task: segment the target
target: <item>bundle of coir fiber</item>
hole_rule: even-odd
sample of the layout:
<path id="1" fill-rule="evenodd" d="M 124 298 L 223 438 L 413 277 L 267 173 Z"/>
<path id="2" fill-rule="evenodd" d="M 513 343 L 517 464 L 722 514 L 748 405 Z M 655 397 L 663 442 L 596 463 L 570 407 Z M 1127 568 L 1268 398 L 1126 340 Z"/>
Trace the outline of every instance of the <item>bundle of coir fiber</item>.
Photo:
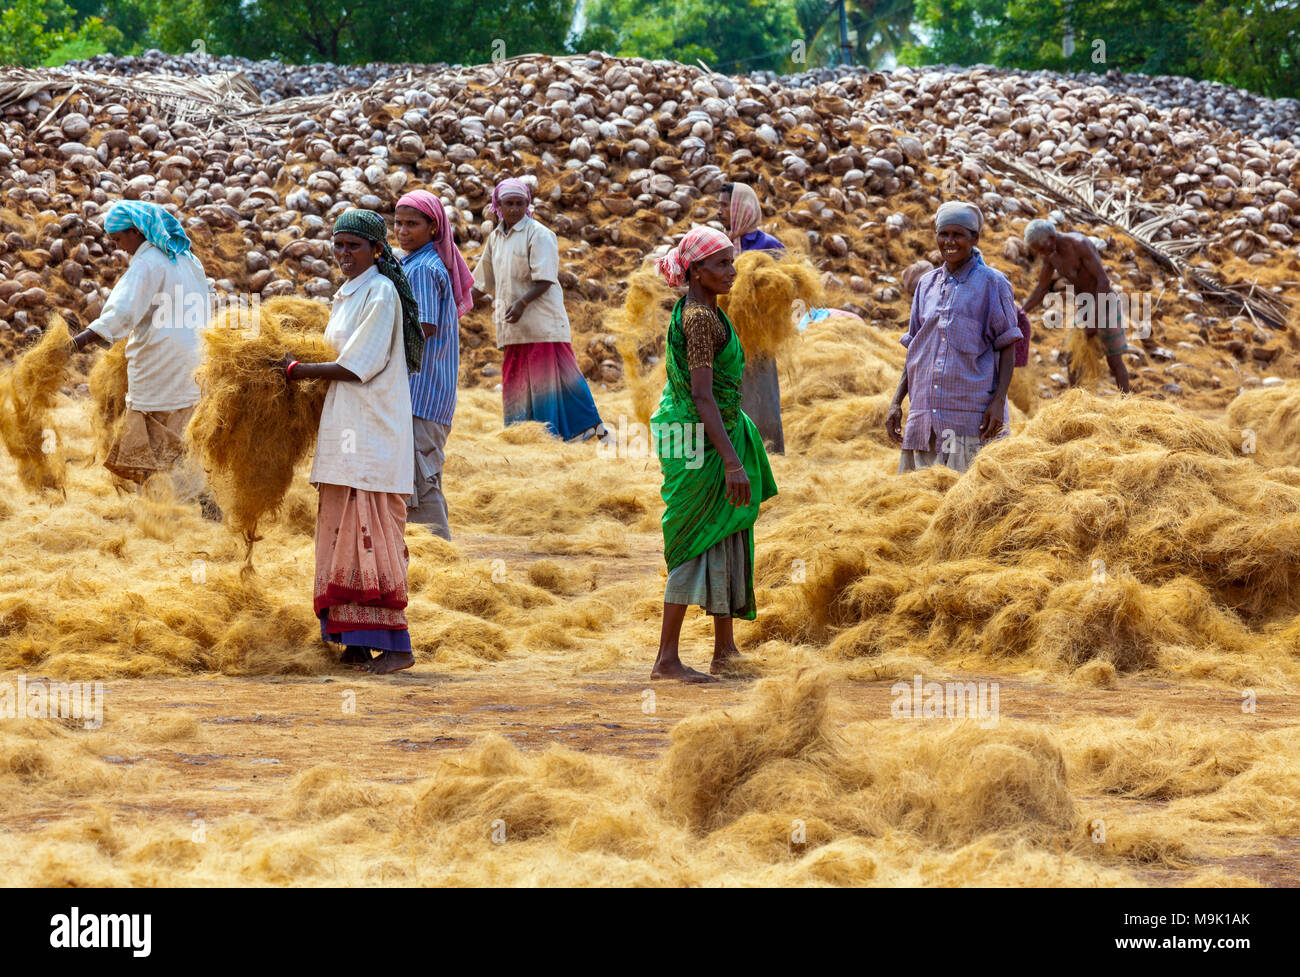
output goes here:
<path id="1" fill-rule="evenodd" d="M 62 489 L 64 482 L 64 459 L 57 436 L 51 425 L 51 415 L 57 393 L 65 381 L 67 366 L 73 347 L 68 329 L 62 317 L 55 315 L 50 317 L 45 333 L 38 343 L 22 355 L 13 366 L 0 377 L 0 438 L 16 463 L 20 480 L 29 489 L 39 491 L 47 488 Z"/>
<path id="2" fill-rule="evenodd" d="M 295 331 L 324 334 L 332 309 L 328 304 L 318 301 L 290 295 L 273 297 L 261 303 L 261 310 L 282 320 L 287 320 L 290 328 Z"/>
<path id="3" fill-rule="evenodd" d="M 652 263 L 646 263 L 628 278 L 628 291 L 622 308 L 612 318 L 613 329 L 622 339 L 620 349 L 624 363 L 624 378 L 632 395 L 633 409 L 637 420 L 646 425 L 658 405 L 666 379 L 664 344 L 673 306 L 678 297 L 656 272 Z M 657 362 L 649 362 L 652 356 Z"/>
<path id="4" fill-rule="evenodd" d="M 805 313 L 823 303 L 823 288 L 819 274 L 803 255 L 793 252 L 772 253 L 761 251 L 748 251 L 735 258 L 736 279 L 729 294 L 719 297 L 719 305 L 731 320 L 749 359 L 774 358 L 798 335 L 796 325 Z"/>
<path id="5" fill-rule="evenodd" d="M 125 402 L 128 382 L 125 352 L 126 341 L 122 340 L 98 357 L 88 377 L 88 385 L 93 407 L 92 419 L 96 440 L 95 460 L 102 461 L 115 441 L 118 429 L 126 410 Z"/>
<path id="6" fill-rule="evenodd" d="M 289 382 L 277 364 L 287 352 L 304 363 L 333 361 L 337 352 L 299 319 L 271 311 L 268 303 L 253 311 L 231 309 L 218 315 L 204 335 L 205 357 L 197 375 L 203 391 L 186 434 L 208 475 L 209 485 L 230 526 L 245 536 L 250 560 L 259 520 L 280 507 L 291 483 L 295 468 L 313 447 L 328 383 L 315 380 Z"/>

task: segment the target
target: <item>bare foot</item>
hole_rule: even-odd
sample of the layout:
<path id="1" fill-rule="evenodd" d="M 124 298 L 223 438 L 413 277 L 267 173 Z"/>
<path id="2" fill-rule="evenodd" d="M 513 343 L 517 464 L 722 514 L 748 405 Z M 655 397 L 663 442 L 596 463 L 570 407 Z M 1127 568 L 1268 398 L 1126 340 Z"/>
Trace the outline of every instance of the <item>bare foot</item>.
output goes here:
<path id="1" fill-rule="evenodd" d="M 412 667 L 414 663 L 414 656 L 412 652 L 403 652 L 385 651 L 365 668 L 373 674 L 382 675 Z"/>
<path id="2" fill-rule="evenodd" d="M 753 660 L 740 654 L 737 650 L 732 649 L 731 653 L 720 655 L 716 651 L 711 663 L 710 673 L 714 675 L 729 675 L 733 676 L 751 674 L 753 670 Z"/>
<path id="3" fill-rule="evenodd" d="M 741 653 L 733 641 L 723 645 L 715 644 L 713 656 L 713 661 L 716 662 L 724 661 L 729 659 L 741 657 Z"/>
<path id="4" fill-rule="evenodd" d="M 667 679 L 672 679 L 692 684 L 700 684 L 718 682 L 716 678 L 685 666 L 678 659 L 672 664 L 660 664 L 657 660 L 651 674 L 652 680 Z"/>
<path id="5" fill-rule="evenodd" d="M 338 660 L 340 664 L 351 665 L 368 664 L 371 660 L 371 654 L 369 649 L 355 646 L 349 646 L 343 651 Z"/>

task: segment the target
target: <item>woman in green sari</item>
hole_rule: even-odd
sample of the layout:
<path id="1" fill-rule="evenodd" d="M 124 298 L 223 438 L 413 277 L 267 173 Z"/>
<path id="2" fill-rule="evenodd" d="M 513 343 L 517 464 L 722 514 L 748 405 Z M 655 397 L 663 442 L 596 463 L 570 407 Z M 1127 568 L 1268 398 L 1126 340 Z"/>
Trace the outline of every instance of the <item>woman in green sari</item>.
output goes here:
<path id="1" fill-rule="evenodd" d="M 697 226 L 658 263 L 658 270 L 673 287 L 688 286 L 687 294 L 674 306 L 666 343 L 667 383 L 651 424 L 651 434 L 663 473 L 665 559 L 668 571 L 660 645 L 651 677 L 710 683 L 738 654 L 731 625 L 734 617 L 752 620 L 756 615 L 753 582 L 754 545 L 753 529 L 761 503 L 777 492 L 761 437 L 751 419 L 740 409 L 740 385 L 746 357 L 731 322 L 717 306 L 717 296 L 729 292 L 735 279 L 733 244 L 724 233 Z M 685 666 L 680 660 L 678 645 L 686 608 L 696 604 L 714 617 L 715 637 L 710 676 Z"/>

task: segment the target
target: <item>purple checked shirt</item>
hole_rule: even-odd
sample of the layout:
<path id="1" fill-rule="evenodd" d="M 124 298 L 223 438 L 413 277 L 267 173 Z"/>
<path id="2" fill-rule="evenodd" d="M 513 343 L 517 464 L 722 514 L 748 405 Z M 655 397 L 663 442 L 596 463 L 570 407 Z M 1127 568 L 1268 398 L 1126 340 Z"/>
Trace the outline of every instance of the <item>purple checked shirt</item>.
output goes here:
<path id="1" fill-rule="evenodd" d="M 910 404 L 903 440 L 903 450 L 938 450 L 947 429 L 960 436 L 978 437 L 981 418 L 997 387 L 999 351 L 1021 339 L 1011 285 L 1002 273 L 985 265 L 977 248 L 970 260 L 953 276 L 944 264 L 921 277 L 913 298 L 908 331 L 900 341 L 907 349 L 906 366 Z M 1005 411 L 1003 432 L 1007 431 L 1010 410 Z"/>

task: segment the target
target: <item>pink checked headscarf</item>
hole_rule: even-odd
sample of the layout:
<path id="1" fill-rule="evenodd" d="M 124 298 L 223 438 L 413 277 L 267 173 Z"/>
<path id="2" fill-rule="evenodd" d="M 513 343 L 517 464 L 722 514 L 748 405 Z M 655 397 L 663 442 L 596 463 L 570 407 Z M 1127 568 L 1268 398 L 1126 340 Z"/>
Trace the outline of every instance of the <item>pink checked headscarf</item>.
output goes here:
<path id="1" fill-rule="evenodd" d="M 491 210 L 497 217 L 501 219 L 501 211 L 499 205 L 500 200 L 509 196 L 523 196 L 530 205 L 526 210 L 525 215 L 531 217 L 533 212 L 531 207 L 532 193 L 531 187 L 521 179 L 513 178 L 508 178 L 497 184 L 491 195 Z"/>
<path id="2" fill-rule="evenodd" d="M 696 226 L 689 231 L 678 245 L 657 261 L 656 266 L 658 271 L 671 287 L 683 287 L 687 281 L 687 270 L 691 264 L 708 256 L 732 246 L 732 242 L 725 233 L 703 226 Z"/>
<path id="3" fill-rule="evenodd" d="M 730 197 L 730 237 L 738 249 L 740 245 L 740 239 L 758 229 L 761 218 L 761 206 L 757 195 L 750 185 L 735 182 Z"/>
<path id="4" fill-rule="evenodd" d="M 433 241 L 435 248 L 448 272 L 451 282 L 458 315 L 463 316 L 473 308 L 472 290 L 474 279 L 462 255 L 455 244 L 442 202 L 436 195 L 426 189 L 418 189 L 402 196 L 397 202 L 396 207 L 409 207 L 417 210 L 429 217 L 434 226 Z"/>

